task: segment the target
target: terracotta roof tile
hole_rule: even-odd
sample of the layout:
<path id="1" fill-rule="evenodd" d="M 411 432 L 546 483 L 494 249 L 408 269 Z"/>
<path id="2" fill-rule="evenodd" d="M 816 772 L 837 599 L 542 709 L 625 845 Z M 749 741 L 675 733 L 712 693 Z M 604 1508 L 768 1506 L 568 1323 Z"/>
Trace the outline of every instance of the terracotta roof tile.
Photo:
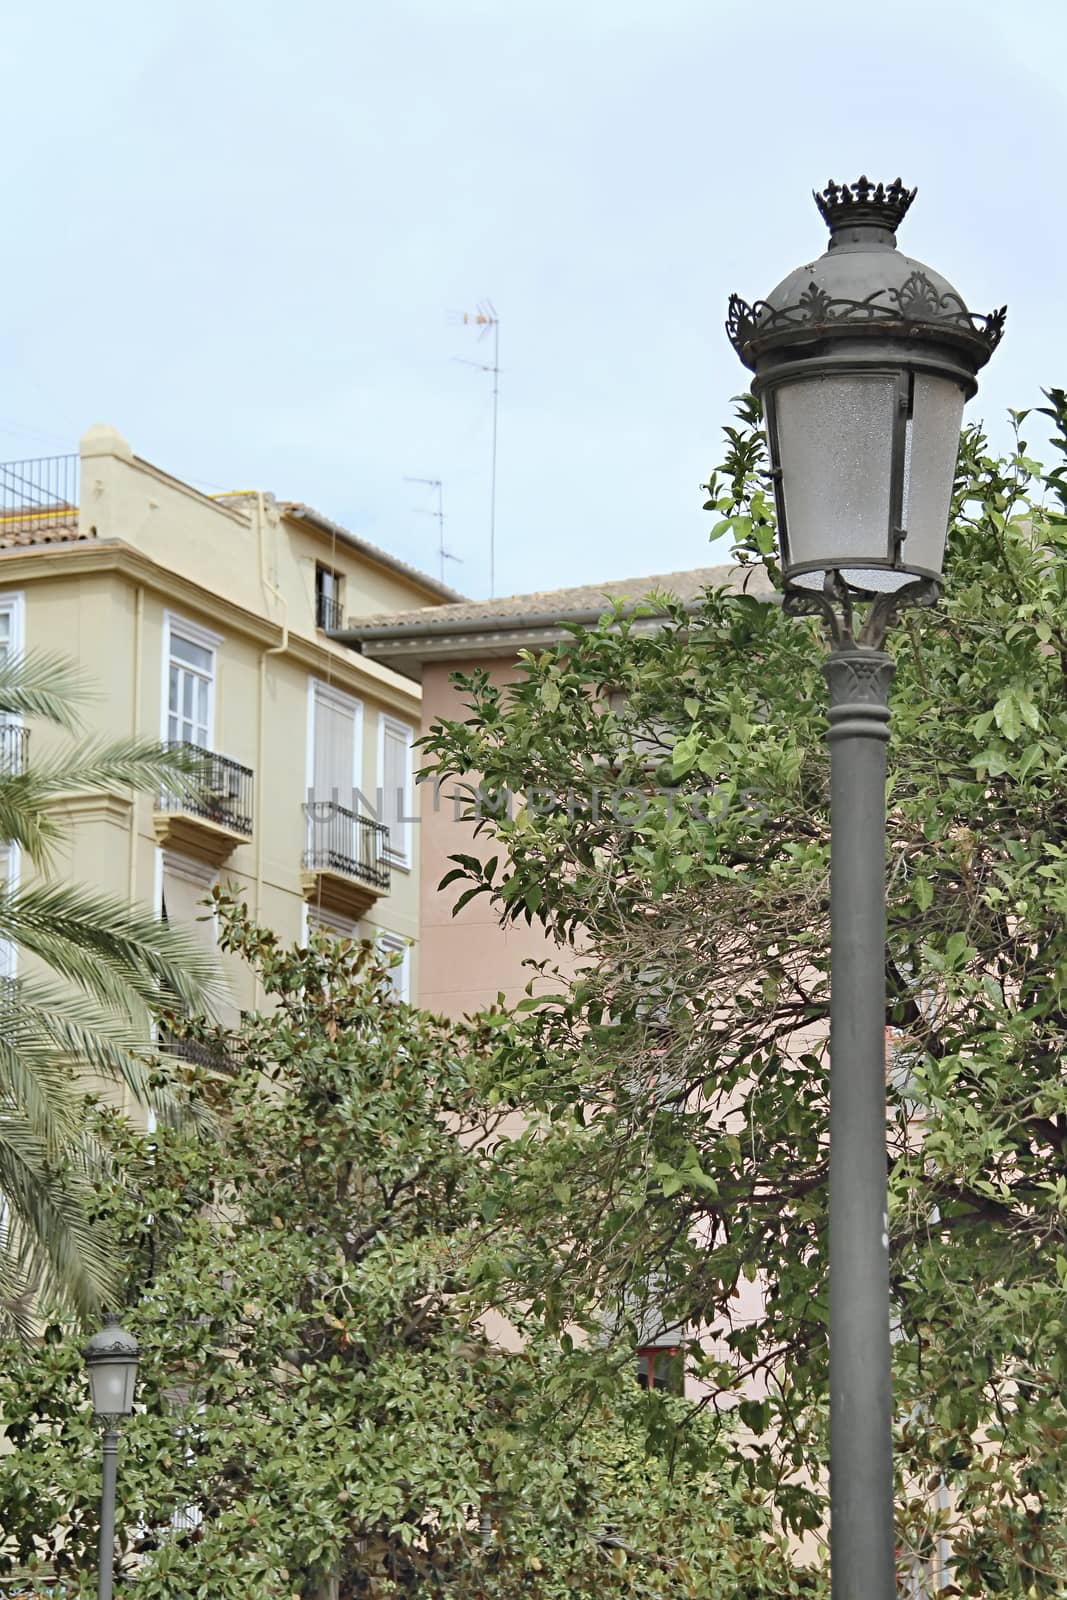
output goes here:
<path id="1" fill-rule="evenodd" d="M 614 599 L 636 601 L 652 593 L 666 592 L 687 603 L 696 599 L 708 587 L 746 588 L 752 594 L 770 597 L 771 588 L 763 568 L 730 564 L 620 579 L 478 601 L 463 600 L 457 603 L 422 607 L 359 618 L 344 630 L 346 636 L 364 640 L 379 630 L 414 631 L 432 621 L 435 632 L 452 623 L 457 633 L 494 624 L 520 626 L 529 619 L 553 617 L 561 620 L 607 608 Z"/>
<path id="2" fill-rule="evenodd" d="M 47 519 L 36 519 L 33 513 L 7 512 L 0 515 L 0 550 L 85 541 L 95 538 L 95 532 L 79 533 L 77 508 L 72 508 L 68 519 L 63 521 L 52 520 L 54 515 L 50 513 Z"/>

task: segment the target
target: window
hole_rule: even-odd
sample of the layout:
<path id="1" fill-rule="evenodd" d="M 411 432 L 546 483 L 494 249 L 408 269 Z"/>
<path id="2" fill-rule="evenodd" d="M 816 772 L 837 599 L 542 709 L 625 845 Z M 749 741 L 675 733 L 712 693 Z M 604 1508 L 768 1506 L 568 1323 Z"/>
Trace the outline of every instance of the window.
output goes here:
<path id="1" fill-rule="evenodd" d="M 641 1388 L 662 1390 L 676 1394 L 683 1393 L 683 1375 L 678 1351 L 672 1347 L 650 1346 L 639 1348 L 636 1354 L 636 1377 Z"/>
<path id="2" fill-rule="evenodd" d="M 389 828 L 387 854 L 393 864 L 405 867 L 410 865 L 412 801 L 412 753 L 413 731 L 410 726 L 383 713 L 379 717 L 378 768 L 379 776 L 379 819 Z"/>
<path id="3" fill-rule="evenodd" d="M 381 959 L 386 962 L 392 957 L 401 957 L 389 969 L 389 977 L 396 1000 L 407 1003 L 409 995 L 410 942 L 401 936 L 385 932 L 378 935 L 376 942 Z"/>
<path id="4" fill-rule="evenodd" d="M 217 948 L 217 920 L 211 908 L 203 903 L 217 879 L 217 871 L 214 867 L 165 849 L 161 855 L 160 902 L 161 919 L 186 931 L 206 950 L 215 952 Z"/>
<path id="5" fill-rule="evenodd" d="M 0 661 L 5 661 L 11 656 L 21 654 L 23 649 L 23 595 L 19 593 L 0 594 Z"/>
<path id="6" fill-rule="evenodd" d="M 307 802 L 305 806 L 306 831 L 304 864 L 313 868 L 328 867 L 359 877 L 364 831 L 358 817 L 362 715 L 361 702 L 326 684 L 310 679 L 306 768 Z"/>
<path id="7" fill-rule="evenodd" d="M 344 577 L 329 567 L 318 564 L 315 573 L 315 593 L 316 625 L 320 630 L 329 631 L 340 629 L 343 625 Z"/>
<path id="8" fill-rule="evenodd" d="M 22 593 L 0 594 L 0 664 L 23 653 L 24 603 Z M 16 772 L 20 769 L 25 734 L 19 716 L 2 714 L 0 718 L 0 760 L 4 771 Z M 18 848 L 5 841 L 0 841 L 0 889 L 12 893 L 18 890 L 20 861 Z M 12 941 L 0 941 L 0 978 L 14 978 L 17 970 L 17 947 Z"/>
<path id="9" fill-rule="evenodd" d="M 187 743 L 205 750 L 212 750 L 214 741 L 214 702 L 217 638 L 195 624 L 167 617 L 164 636 L 165 662 L 164 738 L 170 742 Z"/>
<path id="10" fill-rule="evenodd" d="M 354 813 L 360 777 L 361 707 L 360 702 L 329 685 L 313 680 L 310 684 L 309 733 L 306 780 L 310 799 L 318 803 L 335 803 Z"/>

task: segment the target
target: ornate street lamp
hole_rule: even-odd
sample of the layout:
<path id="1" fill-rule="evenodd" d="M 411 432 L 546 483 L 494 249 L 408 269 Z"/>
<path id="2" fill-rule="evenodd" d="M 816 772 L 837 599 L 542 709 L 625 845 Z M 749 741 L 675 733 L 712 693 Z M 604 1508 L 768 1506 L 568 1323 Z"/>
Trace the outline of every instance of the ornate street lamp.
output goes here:
<path id="1" fill-rule="evenodd" d="M 119 1427 L 132 1412 L 139 1355 L 138 1343 L 121 1327 L 119 1315 L 109 1313 L 104 1315 L 104 1327 L 90 1338 L 84 1350 L 94 1415 L 103 1426 L 103 1461 L 97 1596 L 99 1600 L 111 1600 L 113 1589 L 115 1508 Z"/>
<path id="2" fill-rule="evenodd" d="M 932 605 L 938 596 L 963 407 L 1002 334 L 1005 311 L 975 316 L 945 278 L 896 251 L 895 231 L 916 195 L 897 180 L 887 186 L 861 178 L 850 186 L 831 183 L 814 199 L 830 231 L 829 249 L 752 306 L 732 296 L 726 329 L 764 408 L 774 486 L 786 611 L 822 615 L 833 643 L 824 669 L 830 691 L 831 811 L 831 1003 L 829 1284 L 831 1559 L 833 1600 L 895 1600 L 885 1084 L 885 785 L 892 658 L 882 650 L 887 629 L 905 605 Z M 856 607 L 869 601 L 859 628 Z"/>

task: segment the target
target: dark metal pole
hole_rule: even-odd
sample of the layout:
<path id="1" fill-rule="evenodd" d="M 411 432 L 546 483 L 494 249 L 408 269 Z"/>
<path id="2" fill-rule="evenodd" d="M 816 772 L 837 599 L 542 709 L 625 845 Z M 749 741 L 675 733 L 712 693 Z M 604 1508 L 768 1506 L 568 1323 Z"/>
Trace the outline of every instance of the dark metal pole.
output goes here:
<path id="1" fill-rule="evenodd" d="M 115 1428 L 107 1427 L 103 1436 L 103 1459 L 99 1543 L 97 1600 L 112 1600 L 115 1551 L 115 1511 L 119 1431 Z"/>
<path id="2" fill-rule="evenodd" d="M 892 659 L 882 651 L 849 644 L 830 653 L 824 668 L 830 691 L 831 813 L 831 994 L 829 1316 L 831 1560 L 833 1600 L 896 1600 L 891 1414 L 885 1070 L 885 785 Z"/>

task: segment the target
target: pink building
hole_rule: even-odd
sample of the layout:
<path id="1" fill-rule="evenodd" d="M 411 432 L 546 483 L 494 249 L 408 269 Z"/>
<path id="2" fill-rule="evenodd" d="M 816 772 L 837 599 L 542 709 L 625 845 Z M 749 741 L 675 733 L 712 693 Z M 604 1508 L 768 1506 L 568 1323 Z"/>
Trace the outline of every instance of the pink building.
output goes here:
<path id="1" fill-rule="evenodd" d="M 370 659 L 422 684 L 422 732 L 427 732 L 438 719 L 463 717 L 461 694 L 450 680 L 452 674 L 484 667 L 498 683 L 517 676 L 517 654 L 521 649 L 541 650 L 568 638 L 562 624 L 593 624 L 614 599 L 637 601 L 654 592 L 670 593 L 694 610 L 704 589 L 739 582 L 740 568 L 717 566 L 481 601 L 465 601 L 368 617 L 334 635 Z M 530 976 L 522 964 L 529 959 L 559 959 L 563 953 L 535 925 L 517 924 L 502 929 L 487 898 L 481 895 L 452 916 L 463 884 L 437 889 L 454 853 L 494 853 L 486 841 L 475 841 L 470 824 L 458 819 L 449 786 L 436 795 L 429 784 L 422 786 L 421 800 L 419 1005 L 456 1017 L 492 1003 L 501 992 L 509 1003 L 520 999 Z M 756 593 L 770 593 L 763 572 L 748 570 L 748 586 Z M 651 630 L 658 626 L 654 614 L 638 624 Z"/>

